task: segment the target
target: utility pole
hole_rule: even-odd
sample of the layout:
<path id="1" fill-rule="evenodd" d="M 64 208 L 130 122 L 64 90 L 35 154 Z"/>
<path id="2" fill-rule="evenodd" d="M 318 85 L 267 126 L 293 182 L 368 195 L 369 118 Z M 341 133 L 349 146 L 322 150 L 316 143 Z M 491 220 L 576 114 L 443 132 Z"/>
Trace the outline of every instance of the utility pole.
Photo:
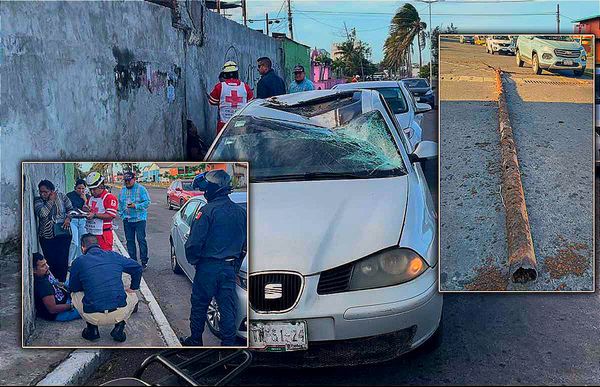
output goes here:
<path id="1" fill-rule="evenodd" d="M 221 11 L 221 7 L 220 0 L 216 0 L 217 10 L 217 11 L 220 15 Z"/>
<path id="2" fill-rule="evenodd" d="M 269 16 L 267 12 L 266 15 L 266 35 L 269 36 Z"/>
<path id="3" fill-rule="evenodd" d="M 242 0 L 242 13 L 243 17 L 244 25 L 247 26 L 247 13 L 246 4 L 246 0 Z"/>
<path id="4" fill-rule="evenodd" d="M 430 56 L 430 65 L 429 63 L 430 71 L 430 83 L 432 82 L 433 78 L 432 74 L 433 72 L 433 65 L 432 44 L 431 40 L 432 36 L 432 17 L 431 19 L 432 14 L 431 5 L 433 2 L 437 2 L 439 0 L 420 0 L 418 1 L 424 2 L 428 4 L 429 14 L 429 34 Z"/>
<path id="5" fill-rule="evenodd" d="M 560 10 L 558 2 L 557 4 L 557 9 L 556 13 L 557 21 L 557 33 L 560 34 Z"/>
<path id="6" fill-rule="evenodd" d="M 288 26 L 291 40 L 294 40 L 293 29 L 292 11 L 291 8 L 291 0 L 287 0 L 288 12 Z"/>

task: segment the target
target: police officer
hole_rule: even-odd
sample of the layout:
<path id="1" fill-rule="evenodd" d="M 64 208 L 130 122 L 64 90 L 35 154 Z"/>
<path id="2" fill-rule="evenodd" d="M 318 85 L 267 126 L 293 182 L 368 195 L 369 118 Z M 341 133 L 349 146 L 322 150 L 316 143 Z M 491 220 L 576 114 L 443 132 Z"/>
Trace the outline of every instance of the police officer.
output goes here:
<path id="1" fill-rule="evenodd" d="M 193 186 L 203 191 L 208 203 L 200 209 L 192 224 L 190 234 L 185 246 L 187 260 L 196 268 L 191 297 L 190 336 L 181 340 L 184 346 L 202 346 L 202 336 L 205 326 L 207 309 L 213 297 L 216 299 L 220 313 L 220 333 L 223 347 L 235 345 L 237 327 L 235 326 L 237 297 L 235 291 L 237 270 L 239 269 L 239 263 L 245 254 L 247 237 L 246 211 L 229 198 L 232 188 L 229 174 L 221 170 L 214 170 L 196 177 Z"/>

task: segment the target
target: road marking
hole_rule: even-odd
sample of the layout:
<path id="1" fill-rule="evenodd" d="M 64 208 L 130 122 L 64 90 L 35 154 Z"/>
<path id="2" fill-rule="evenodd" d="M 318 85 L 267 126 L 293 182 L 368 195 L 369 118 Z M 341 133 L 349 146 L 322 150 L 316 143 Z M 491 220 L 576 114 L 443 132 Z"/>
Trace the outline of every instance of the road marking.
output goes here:
<path id="1" fill-rule="evenodd" d="M 148 303 L 151 312 L 158 326 L 160 332 L 168 347 L 182 347 L 179 339 L 171 326 L 144 279 L 142 277 L 140 285 L 140 291 Z M 113 230 L 113 238 L 120 253 L 121 254 L 129 258 L 129 255 L 116 233 Z"/>

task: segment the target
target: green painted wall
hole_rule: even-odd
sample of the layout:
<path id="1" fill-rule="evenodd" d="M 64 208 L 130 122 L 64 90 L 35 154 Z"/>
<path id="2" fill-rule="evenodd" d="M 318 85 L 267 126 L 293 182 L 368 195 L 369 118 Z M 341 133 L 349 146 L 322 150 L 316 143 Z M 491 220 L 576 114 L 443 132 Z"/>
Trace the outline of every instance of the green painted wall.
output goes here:
<path id="1" fill-rule="evenodd" d="M 310 79 L 311 70 L 310 65 L 310 48 L 306 46 L 286 38 L 282 39 L 283 59 L 284 66 L 282 70 L 283 74 L 281 75 L 285 81 L 287 89 L 293 78 L 292 70 L 298 64 L 302 65 L 306 71 L 306 76 Z"/>

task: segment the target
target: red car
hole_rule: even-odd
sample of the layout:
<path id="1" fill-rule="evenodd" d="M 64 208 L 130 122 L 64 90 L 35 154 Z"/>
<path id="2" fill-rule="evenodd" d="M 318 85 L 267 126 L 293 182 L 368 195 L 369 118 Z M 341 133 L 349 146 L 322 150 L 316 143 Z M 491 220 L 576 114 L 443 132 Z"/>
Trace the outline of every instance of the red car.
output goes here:
<path id="1" fill-rule="evenodd" d="M 169 209 L 173 209 L 173 206 L 176 206 L 180 208 L 186 203 L 188 199 L 194 196 L 198 196 L 203 194 L 203 191 L 193 190 L 192 185 L 192 180 L 174 180 L 171 184 L 167 190 L 167 204 Z"/>

